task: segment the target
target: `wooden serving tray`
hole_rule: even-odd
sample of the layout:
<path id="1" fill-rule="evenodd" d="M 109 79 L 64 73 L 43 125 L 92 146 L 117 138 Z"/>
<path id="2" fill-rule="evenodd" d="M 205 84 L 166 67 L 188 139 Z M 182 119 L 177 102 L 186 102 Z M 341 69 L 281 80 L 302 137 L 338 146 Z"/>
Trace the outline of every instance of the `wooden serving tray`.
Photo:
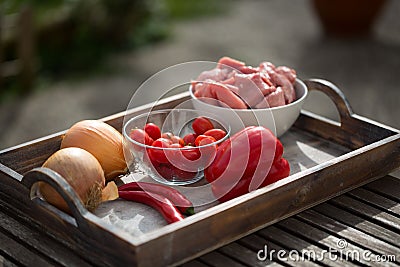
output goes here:
<path id="1" fill-rule="evenodd" d="M 285 179 L 222 204 L 215 204 L 177 223 L 166 225 L 160 225 L 142 235 L 136 235 L 103 219 L 101 215 L 88 212 L 78 199 L 75 193 L 62 177 L 50 170 L 40 167 L 49 156 L 59 149 L 64 132 L 59 133 L 8 149 L 0 152 L 0 206 L 1 214 L 7 214 L 12 219 L 46 237 L 43 242 L 36 242 L 38 237 L 24 235 L 23 230 L 18 238 L 39 254 L 45 255 L 54 264 L 83 266 L 90 265 L 113 266 L 129 265 L 142 266 L 162 266 L 179 264 L 215 249 L 287 217 L 390 173 L 400 166 L 400 135 L 399 131 L 354 114 L 341 91 L 331 83 L 321 80 L 309 80 L 305 82 L 309 90 L 318 90 L 328 95 L 336 105 L 340 115 L 340 124 L 309 112 L 303 111 L 293 127 L 285 135 L 280 138 L 285 148 L 285 155 L 291 166 L 291 175 Z M 65 214 L 39 198 L 35 193 L 35 184 L 39 181 L 44 181 L 52 185 L 64 198 L 72 211 L 72 216 Z M 154 107 L 150 104 L 102 119 L 121 131 L 124 115 L 134 115 L 143 113 Z M 162 100 L 155 109 L 172 108 L 190 97 L 185 93 Z M 0 220 L 0 231 L 5 227 Z"/>

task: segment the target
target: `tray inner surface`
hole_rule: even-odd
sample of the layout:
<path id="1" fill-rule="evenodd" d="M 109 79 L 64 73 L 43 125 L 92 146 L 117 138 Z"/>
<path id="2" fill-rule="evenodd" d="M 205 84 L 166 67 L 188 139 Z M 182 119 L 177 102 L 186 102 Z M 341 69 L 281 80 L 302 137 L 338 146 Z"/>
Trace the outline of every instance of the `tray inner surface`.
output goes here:
<path id="1" fill-rule="evenodd" d="M 284 157 L 289 161 L 291 168 L 291 174 L 297 173 L 318 165 L 342 155 L 350 151 L 350 149 L 344 147 L 321 138 L 319 138 L 306 132 L 293 127 L 290 131 L 280 138 L 281 141 L 284 146 Z M 138 237 L 144 234 L 161 228 L 166 225 L 165 221 L 156 211 L 149 207 L 141 204 L 120 200 L 103 203 L 94 213 L 103 220 L 127 232 L 136 237 Z M 215 200 L 211 192 L 210 187 L 206 185 L 204 181 L 200 181 L 195 187 L 191 186 L 185 187 L 181 186 L 176 188 L 188 196 L 190 200 L 194 203 L 196 212 L 200 212 L 218 204 Z M 122 178 L 121 182 L 129 182 L 135 180 L 139 180 L 153 182 L 148 176 L 137 174 L 131 174 Z"/>

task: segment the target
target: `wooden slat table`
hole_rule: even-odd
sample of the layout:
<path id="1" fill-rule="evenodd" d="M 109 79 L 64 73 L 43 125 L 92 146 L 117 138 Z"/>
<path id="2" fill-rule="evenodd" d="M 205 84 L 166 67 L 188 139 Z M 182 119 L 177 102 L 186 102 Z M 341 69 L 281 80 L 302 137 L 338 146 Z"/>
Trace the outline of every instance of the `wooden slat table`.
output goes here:
<path id="1" fill-rule="evenodd" d="M 202 256 L 183 265 L 187 267 L 208 266 L 344 266 L 400 266 L 400 180 L 391 176 L 386 176 L 378 180 L 291 217 Z M 264 252 L 266 245 L 268 253 L 266 260 Z M 278 255 L 278 250 L 284 250 L 285 254 Z M 270 260 L 268 254 L 275 250 Z M 380 256 L 382 261 L 378 262 Z"/>
<path id="2" fill-rule="evenodd" d="M 337 197 L 292 217 L 286 219 L 184 264 L 185 267 L 208 266 L 358 266 L 393 266 L 400 265 L 400 180 L 391 176 L 386 176 L 376 181 Z M 22 224 L 15 214 L 10 212 L 0 203 L 0 266 L 13 266 L 17 265 L 34 266 L 49 266 L 53 265 L 76 266 L 88 266 L 89 264 L 73 253 L 71 249 L 46 236 L 42 236 L 30 226 Z M 269 253 L 275 250 L 271 258 L 265 256 L 265 245 Z M 380 262 L 372 261 L 379 255 L 386 261 Z M 286 254 L 277 254 L 282 249 Z M 299 260 L 290 260 L 299 256 Z"/>

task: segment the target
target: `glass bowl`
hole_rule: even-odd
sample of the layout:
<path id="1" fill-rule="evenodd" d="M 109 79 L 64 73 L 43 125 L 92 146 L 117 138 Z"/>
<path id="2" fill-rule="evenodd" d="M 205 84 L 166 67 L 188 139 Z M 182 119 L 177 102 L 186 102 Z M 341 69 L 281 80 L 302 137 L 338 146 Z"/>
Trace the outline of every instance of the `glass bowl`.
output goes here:
<path id="1" fill-rule="evenodd" d="M 164 184 L 173 185 L 183 185 L 195 183 L 203 178 L 204 174 L 204 169 L 211 164 L 215 156 L 217 146 L 229 137 L 230 133 L 230 126 L 222 119 L 216 115 L 203 111 L 188 109 L 169 109 L 165 110 L 159 110 L 139 115 L 128 120 L 123 127 L 125 157 L 133 159 L 134 166 L 130 166 L 131 171 L 140 169 L 156 181 Z M 159 127 L 162 133 L 166 133 L 182 138 L 186 135 L 194 132 L 192 126 L 192 122 L 199 117 L 204 117 L 210 120 L 215 128 L 224 130 L 226 134 L 224 137 L 214 142 L 198 146 L 168 147 L 159 147 L 152 144 L 137 141 L 132 138 L 131 133 L 134 129 L 143 129 L 147 123 L 153 123 Z"/>

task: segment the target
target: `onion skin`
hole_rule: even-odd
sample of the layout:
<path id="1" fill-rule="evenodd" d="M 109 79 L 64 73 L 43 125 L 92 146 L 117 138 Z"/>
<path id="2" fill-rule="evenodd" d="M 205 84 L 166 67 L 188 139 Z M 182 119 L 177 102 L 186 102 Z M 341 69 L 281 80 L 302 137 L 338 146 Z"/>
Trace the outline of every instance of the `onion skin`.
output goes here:
<path id="1" fill-rule="evenodd" d="M 99 120 L 83 120 L 73 125 L 66 133 L 61 144 L 61 148 L 72 147 L 79 147 L 89 152 L 94 156 L 95 156 L 103 168 L 106 180 L 109 181 L 127 172 L 127 167 L 124 155 L 123 146 L 123 136 L 115 128 Z"/>
<path id="2" fill-rule="evenodd" d="M 105 179 L 103 170 L 100 164 L 96 158 L 88 152 L 82 149 L 73 147 L 62 149 L 54 153 L 42 166 L 51 169 L 61 175 L 72 187 L 80 198 L 88 210 L 92 211 L 102 202 L 102 195 L 101 191 L 105 185 Z M 69 213 L 69 209 L 67 204 L 54 188 L 44 182 L 40 182 L 39 185 L 40 192 L 47 201 L 61 210 Z"/>
<path id="3" fill-rule="evenodd" d="M 108 182 L 104 189 L 103 187 L 102 194 L 102 202 L 114 200 L 118 198 L 119 196 L 118 192 L 118 188 L 114 181 L 109 181 L 111 182 Z"/>

